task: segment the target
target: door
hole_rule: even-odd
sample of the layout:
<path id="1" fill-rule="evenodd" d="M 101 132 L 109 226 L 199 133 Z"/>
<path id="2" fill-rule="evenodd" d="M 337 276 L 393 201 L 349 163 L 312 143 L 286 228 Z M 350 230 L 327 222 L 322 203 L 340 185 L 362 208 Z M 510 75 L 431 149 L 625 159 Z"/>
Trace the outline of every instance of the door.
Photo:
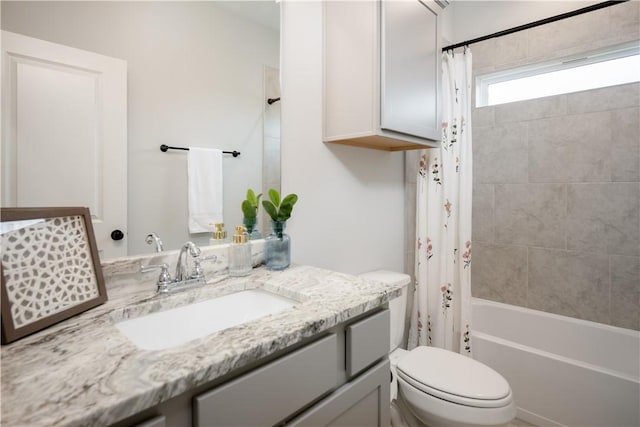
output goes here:
<path id="1" fill-rule="evenodd" d="M 9 32 L 2 31 L 2 207 L 62 206 L 89 206 L 101 259 L 127 255 L 127 155 L 126 62 L 121 60 Z"/>

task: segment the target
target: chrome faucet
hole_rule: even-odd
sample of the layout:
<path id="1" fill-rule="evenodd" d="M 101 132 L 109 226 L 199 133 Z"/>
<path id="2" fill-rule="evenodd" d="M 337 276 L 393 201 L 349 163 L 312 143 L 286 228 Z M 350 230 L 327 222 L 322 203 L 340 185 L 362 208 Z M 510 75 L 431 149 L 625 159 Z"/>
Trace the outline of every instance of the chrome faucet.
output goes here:
<path id="1" fill-rule="evenodd" d="M 162 241 L 159 237 L 155 232 L 152 232 L 147 235 L 145 239 L 145 242 L 150 245 L 155 243 L 156 248 L 156 252 L 158 252 L 158 253 L 163 251 L 163 245 Z"/>
<path id="2" fill-rule="evenodd" d="M 179 254 L 176 266 L 176 270 L 174 278 L 174 281 L 179 282 L 183 281 L 190 278 L 188 256 L 195 258 L 199 257 L 201 253 L 200 248 L 190 240 L 183 245 Z M 184 264 L 183 261 L 183 255 L 184 257 Z"/>
<path id="3" fill-rule="evenodd" d="M 168 264 L 165 263 L 157 265 L 153 265 L 141 266 L 142 273 L 158 269 L 162 270 L 157 281 L 157 291 L 160 295 L 189 289 L 206 284 L 206 280 L 201 265 L 201 261 L 209 260 L 216 261 L 217 257 L 214 255 L 202 258 L 200 258 L 201 250 L 197 245 L 190 241 L 184 244 L 181 249 L 176 264 L 176 268 L 175 277 L 172 279 L 168 270 Z M 193 258 L 194 265 L 192 269 L 189 266 L 189 258 Z"/>

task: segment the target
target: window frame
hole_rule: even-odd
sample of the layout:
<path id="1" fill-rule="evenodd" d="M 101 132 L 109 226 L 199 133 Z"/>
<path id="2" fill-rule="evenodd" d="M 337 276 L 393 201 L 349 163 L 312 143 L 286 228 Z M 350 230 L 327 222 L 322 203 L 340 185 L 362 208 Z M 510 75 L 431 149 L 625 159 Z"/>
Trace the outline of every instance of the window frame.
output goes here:
<path id="1" fill-rule="evenodd" d="M 498 83 L 574 68 L 596 63 L 619 59 L 631 56 L 640 55 L 640 39 L 632 42 L 601 48 L 596 50 L 574 54 L 547 61 L 531 64 L 519 66 L 507 69 L 480 74 L 475 77 L 476 93 L 476 108 L 505 104 L 501 103 L 489 104 L 489 86 Z M 516 100 L 512 102 L 522 101 L 539 98 L 525 98 L 527 99 Z M 571 93 L 573 92 L 564 92 L 556 94 Z M 608 86 L 598 86 L 601 87 L 610 87 Z M 555 96 L 553 95 L 543 95 L 546 96 Z"/>

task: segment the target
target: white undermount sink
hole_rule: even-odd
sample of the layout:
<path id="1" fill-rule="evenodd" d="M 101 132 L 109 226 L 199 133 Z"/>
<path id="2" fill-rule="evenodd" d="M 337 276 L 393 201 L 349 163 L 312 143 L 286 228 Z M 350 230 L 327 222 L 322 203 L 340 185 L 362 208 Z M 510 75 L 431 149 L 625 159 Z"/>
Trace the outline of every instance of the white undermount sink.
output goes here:
<path id="1" fill-rule="evenodd" d="M 160 350 L 178 346 L 192 340 L 204 337 L 218 331 L 245 323 L 267 315 L 278 313 L 293 306 L 297 301 L 259 289 L 242 291 L 164 311 L 156 312 L 116 323 L 116 327 L 139 348 L 147 350 Z"/>

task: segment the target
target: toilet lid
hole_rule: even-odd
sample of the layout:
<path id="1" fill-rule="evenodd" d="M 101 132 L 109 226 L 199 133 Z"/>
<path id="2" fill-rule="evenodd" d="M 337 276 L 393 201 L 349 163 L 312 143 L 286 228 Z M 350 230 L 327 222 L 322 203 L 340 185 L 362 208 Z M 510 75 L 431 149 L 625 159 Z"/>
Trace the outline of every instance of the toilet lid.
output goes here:
<path id="1" fill-rule="evenodd" d="M 508 383 L 500 374 L 482 363 L 457 353 L 433 347 L 420 346 L 414 349 L 399 361 L 397 367 L 398 375 L 410 384 L 426 393 L 451 401 L 471 406 L 488 407 L 497 407 L 507 405 L 511 400 L 511 391 Z"/>

